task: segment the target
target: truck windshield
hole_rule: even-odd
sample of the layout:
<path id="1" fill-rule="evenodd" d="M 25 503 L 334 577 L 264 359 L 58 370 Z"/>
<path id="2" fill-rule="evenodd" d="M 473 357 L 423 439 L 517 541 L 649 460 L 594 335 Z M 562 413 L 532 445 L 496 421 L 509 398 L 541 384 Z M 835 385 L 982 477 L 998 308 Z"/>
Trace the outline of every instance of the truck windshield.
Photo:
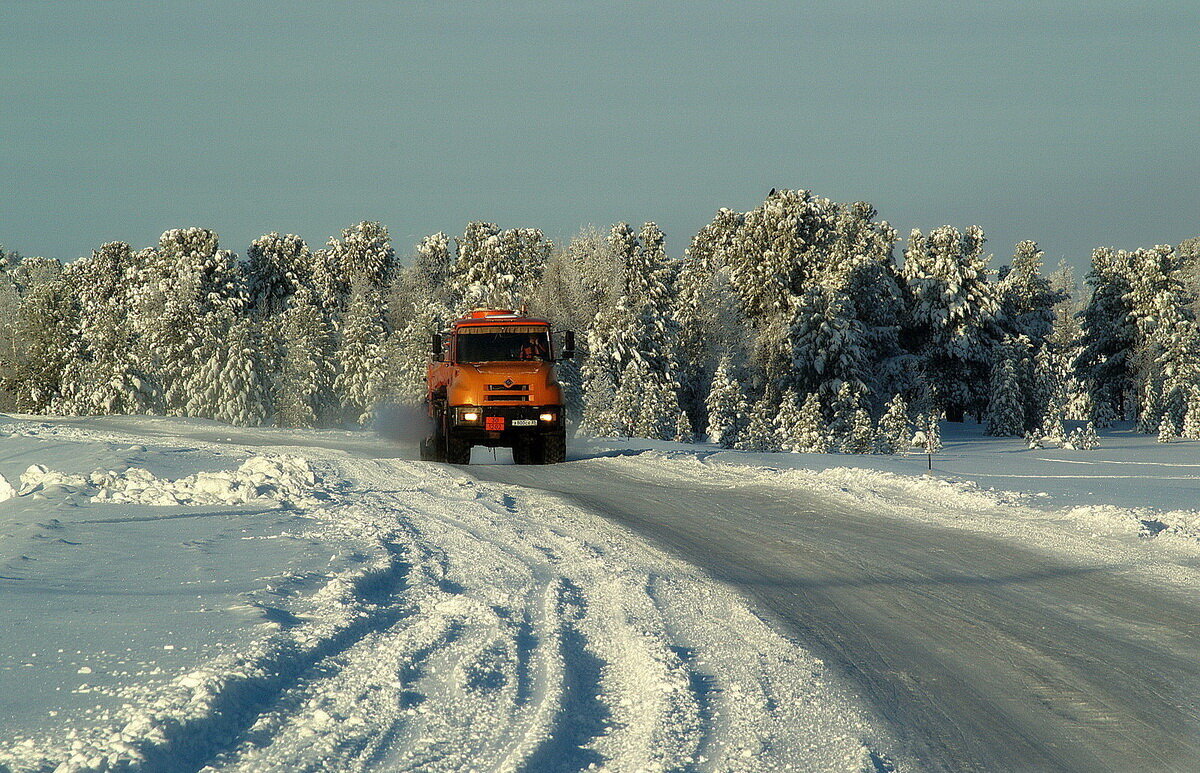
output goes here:
<path id="1" fill-rule="evenodd" d="M 505 329 L 471 328 L 463 328 L 458 331 L 457 340 L 457 361 L 462 362 L 470 362 L 548 360 L 550 356 L 549 341 L 547 333 L 544 329 L 527 332 L 519 332 Z"/>

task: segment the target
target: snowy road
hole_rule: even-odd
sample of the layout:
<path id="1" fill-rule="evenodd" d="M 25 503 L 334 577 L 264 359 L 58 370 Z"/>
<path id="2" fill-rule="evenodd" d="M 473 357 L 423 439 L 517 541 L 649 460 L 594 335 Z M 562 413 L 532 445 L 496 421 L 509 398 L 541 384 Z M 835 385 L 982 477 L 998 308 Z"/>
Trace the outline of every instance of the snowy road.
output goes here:
<path id="1" fill-rule="evenodd" d="M 1200 609 L 1193 535 L 1147 538 L 1125 520 L 1042 511 L 942 482 L 851 469 L 816 473 L 771 468 L 769 457 L 732 465 L 696 446 L 630 454 L 598 444 L 566 464 L 543 468 L 485 464 L 457 467 L 411 461 L 411 450 L 365 433 L 237 430 L 205 422 L 134 417 L 11 422 L 0 445 L 0 471 L 22 492 L 0 505 L 0 729 L 0 771 L 65 770 L 581 770 L 890 770 L 891 762 L 916 770 L 1192 770 L 1200 752 Z M 739 591 L 792 638 L 781 637 L 707 574 Z"/>
<path id="2" fill-rule="evenodd" d="M 566 501 L 630 527 L 754 598 L 800 638 L 849 672 L 916 757 L 922 770 L 1192 770 L 1200 756 L 1200 603 L 1127 576 L 1123 566 L 1104 561 L 1071 561 L 967 530 L 892 518 L 836 497 L 738 480 L 702 469 L 667 480 L 645 463 L 607 458 L 544 468 L 472 466 L 474 477 L 560 495 Z"/>
<path id="3" fill-rule="evenodd" d="M 134 419 L 9 422 L 0 435 L 0 473 L 15 484 L 0 506 L 0 771 L 467 771 L 739 771 L 883 769 L 893 741 L 879 732 L 833 670 L 753 615 L 744 600 L 619 526 L 535 491 L 474 481 L 465 469 L 395 458 L 400 448 L 364 434 L 239 430 L 194 421 Z"/>

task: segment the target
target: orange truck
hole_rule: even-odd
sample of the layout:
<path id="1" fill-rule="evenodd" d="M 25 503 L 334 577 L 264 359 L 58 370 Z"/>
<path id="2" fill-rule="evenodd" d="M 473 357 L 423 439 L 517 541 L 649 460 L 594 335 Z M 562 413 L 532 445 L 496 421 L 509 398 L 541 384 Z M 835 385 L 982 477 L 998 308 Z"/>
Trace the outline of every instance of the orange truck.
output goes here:
<path id="1" fill-rule="evenodd" d="M 427 406 L 432 425 L 430 434 L 421 442 L 421 459 L 468 465 L 472 446 L 510 447 L 517 464 L 543 464 L 564 462 L 566 454 L 565 409 L 562 389 L 557 380 L 554 363 L 574 356 L 574 334 L 564 330 L 556 358 L 550 322 L 510 310 L 477 309 L 452 322 L 447 333 L 434 333 L 431 342 L 432 360 L 427 367 Z"/>

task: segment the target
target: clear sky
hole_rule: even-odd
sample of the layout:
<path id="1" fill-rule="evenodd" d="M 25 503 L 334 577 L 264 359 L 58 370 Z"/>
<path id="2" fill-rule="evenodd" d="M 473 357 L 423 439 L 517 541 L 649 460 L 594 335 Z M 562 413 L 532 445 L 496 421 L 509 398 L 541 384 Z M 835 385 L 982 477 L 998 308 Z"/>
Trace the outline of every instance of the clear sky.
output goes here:
<path id="1" fill-rule="evenodd" d="M 242 253 L 252 237 L 271 231 L 298 233 L 315 246 L 347 225 L 367 218 L 387 224 L 402 254 L 425 232 L 459 233 L 471 218 L 540 228 L 560 240 L 587 224 L 656 220 L 667 232 L 669 252 L 677 256 L 717 208 L 751 209 L 771 187 L 804 188 L 838 200 L 868 200 L 898 228 L 983 225 L 999 264 L 1022 237 L 1039 240 L 1051 263 L 1064 256 L 1080 263 L 1098 244 L 1125 247 L 1177 242 L 1200 232 L 1200 2 L 1054 2 L 926 3 L 582 2 L 169 2 L 0 0 L 0 244 L 27 254 L 71 259 L 113 239 L 149 246 L 167 228 L 198 225 L 217 229 L 224 246 Z"/>

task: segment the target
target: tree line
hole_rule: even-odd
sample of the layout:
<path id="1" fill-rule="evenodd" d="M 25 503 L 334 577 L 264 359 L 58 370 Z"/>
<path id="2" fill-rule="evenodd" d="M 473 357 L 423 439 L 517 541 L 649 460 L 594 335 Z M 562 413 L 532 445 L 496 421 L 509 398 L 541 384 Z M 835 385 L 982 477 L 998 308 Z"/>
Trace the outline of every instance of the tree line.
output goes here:
<path id="1" fill-rule="evenodd" d="M 1048 275 L 1037 243 L 1022 240 L 1007 263 L 993 270 L 980 227 L 914 230 L 904 243 L 868 203 L 840 203 L 800 190 L 781 190 L 747 213 L 720 209 L 678 258 L 667 255 L 663 232 L 653 223 L 586 230 L 557 246 L 539 230 L 472 221 L 458 238 L 439 233 L 420 239 L 408 260 L 399 260 L 384 225 L 359 222 L 315 250 L 295 235 L 266 234 L 249 245 L 244 258 L 220 247 L 216 233 L 199 227 L 166 231 L 154 247 L 138 249 L 116 241 L 70 263 L 3 252 L 0 273 L 0 409 L 30 413 L 76 414 L 149 413 L 210 418 L 233 424 L 308 427 L 367 423 L 380 404 L 421 402 L 429 333 L 472 307 L 526 308 L 580 334 L 580 358 L 559 365 L 579 428 L 587 434 L 688 440 L 699 434 L 727 446 L 755 450 L 892 452 L 908 444 L 915 429 L 932 438 L 939 416 L 956 422 L 973 416 L 997 436 L 1062 436 L 1062 422 L 1135 420 L 1140 431 L 1200 438 L 1200 335 L 1196 321 L 1200 239 L 1130 251 L 1097 248 L 1082 288 L 1064 265 Z"/>

